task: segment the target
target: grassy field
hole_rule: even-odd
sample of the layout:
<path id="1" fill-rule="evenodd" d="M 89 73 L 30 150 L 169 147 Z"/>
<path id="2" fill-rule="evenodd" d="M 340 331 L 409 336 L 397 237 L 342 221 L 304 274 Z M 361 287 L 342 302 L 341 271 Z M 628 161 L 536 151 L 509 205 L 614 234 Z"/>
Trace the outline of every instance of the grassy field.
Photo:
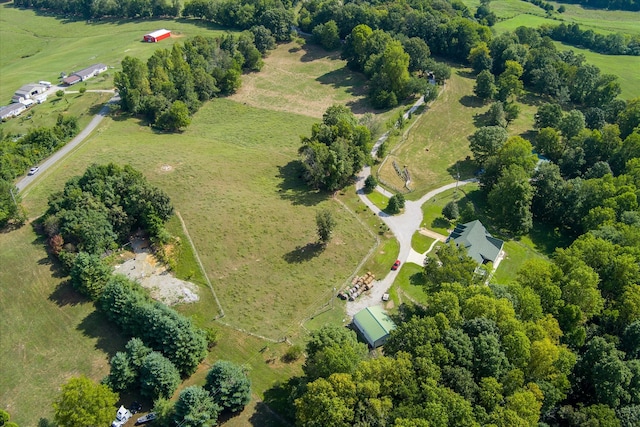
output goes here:
<path id="1" fill-rule="evenodd" d="M 211 35 L 215 28 L 200 21 L 180 20 L 154 20 L 122 21 L 116 20 L 94 21 L 60 19 L 30 10 L 15 9 L 12 4 L 2 4 L 0 8 L 0 38 L 2 45 L 0 52 L 0 69 L 2 73 L 0 84 L 0 106 L 9 101 L 15 90 L 25 84 L 42 80 L 57 82 L 61 72 L 67 73 L 101 62 L 113 68 L 107 72 L 111 77 L 120 67 L 120 61 L 127 55 L 145 60 L 157 49 L 161 47 L 167 48 L 184 37 L 199 35 Z M 141 42 L 142 36 L 146 33 L 161 28 L 167 28 L 173 31 L 172 37 L 158 44 Z M 112 84 L 112 78 L 103 83 L 109 88 Z M 95 87 L 90 83 L 88 88 Z"/>
<path id="2" fill-rule="evenodd" d="M 0 309 L 0 363 L 2 370 L 0 377 L 0 400 L 2 407 L 12 413 L 12 420 L 23 426 L 35 426 L 41 417 L 50 418 L 52 410 L 50 405 L 60 385 L 74 375 L 85 374 L 98 380 L 108 373 L 108 357 L 123 348 L 124 341 L 113 328 L 94 309 L 93 304 L 80 297 L 58 273 L 56 266 L 52 265 L 41 240 L 29 224 L 16 231 L 0 233 Z"/>
<path id="3" fill-rule="evenodd" d="M 606 55 L 596 53 L 586 49 L 581 49 L 558 42 L 553 42 L 559 50 L 571 50 L 584 55 L 588 63 L 592 64 L 600 68 L 602 73 L 618 75 L 622 91 L 620 97 L 627 100 L 640 97 L 640 77 L 640 56 Z"/>
<path id="4" fill-rule="evenodd" d="M 394 160 L 401 168 L 406 164 L 411 175 L 411 187 L 413 191 L 405 196 L 413 201 L 428 191 L 453 181 L 456 174 L 456 163 L 470 154 L 467 137 L 475 130 L 474 117 L 485 112 L 487 108 L 472 93 L 474 82 L 466 69 L 454 69 L 445 89 L 429 109 L 418 118 L 411 130 L 392 151 L 387 160 L 377 171 L 378 176 L 384 181 L 398 188 L 402 188 L 404 184 L 393 167 Z M 459 169 L 462 178 L 468 177 L 473 171 L 463 163 Z"/>

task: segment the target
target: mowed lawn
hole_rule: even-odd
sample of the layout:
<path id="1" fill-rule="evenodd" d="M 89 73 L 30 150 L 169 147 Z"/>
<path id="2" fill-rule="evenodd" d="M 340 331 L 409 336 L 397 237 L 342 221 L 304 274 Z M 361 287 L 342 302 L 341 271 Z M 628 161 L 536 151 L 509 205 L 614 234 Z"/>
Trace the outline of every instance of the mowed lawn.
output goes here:
<path id="1" fill-rule="evenodd" d="M 61 72 L 69 73 L 99 62 L 115 68 L 106 71 L 112 78 L 114 71 L 120 70 L 120 61 L 127 55 L 146 60 L 158 48 L 170 48 L 174 43 L 191 36 L 220 34 L 214 27 L 200 21 L 186 20 L 148 20 L 130 21 L 108 20 L 103 21 L 69 20 L 54 17 L 30 10 L 13 8 L 13 4 L 2 4 L 0 8 L 0 59 L 0 106 L 9 102 L 12 95 L 21 85 L 42 80 L 57 83 Z M 144 34 L 162 28 L 172 30 L 173 36 L 158 43 L 145 43 L 141 41 Z M 92 88 L 92 80 L 88 80 L 89 88 Z"/>

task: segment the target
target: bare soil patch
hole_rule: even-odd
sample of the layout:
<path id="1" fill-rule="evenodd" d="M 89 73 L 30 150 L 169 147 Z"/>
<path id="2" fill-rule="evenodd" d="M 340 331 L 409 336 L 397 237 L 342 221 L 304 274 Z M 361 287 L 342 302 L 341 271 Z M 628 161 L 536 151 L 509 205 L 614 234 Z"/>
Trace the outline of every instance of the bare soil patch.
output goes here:
<path id="1" fill-rule="evenodd" d="M 150 290 L 150 294 L 152 298 L 170 306 L 181 303 L 189 303 L 198 301 L 197 286 L 192 283 L 175 278 L 167 269 L 167 267 L 158 261 L 151 251 L 148 240 L 138 237 L 134 237 L 131 241 L 132 253 L 122 255 L 124 262 L 115 267 L 115 272 L 122 274 L 139 283 L 145 288 Z"/>

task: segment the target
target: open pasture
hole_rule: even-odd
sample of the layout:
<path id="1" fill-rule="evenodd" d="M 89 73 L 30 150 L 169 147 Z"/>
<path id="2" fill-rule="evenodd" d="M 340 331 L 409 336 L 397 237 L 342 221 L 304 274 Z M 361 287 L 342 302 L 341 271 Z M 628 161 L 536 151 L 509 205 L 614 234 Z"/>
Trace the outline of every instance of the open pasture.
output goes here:
<path id="1" fill-rule="evenodd" d="M 26 202 L 31 212 L 41 212 L 47 194 L 62 185 L 63 181 L 93 162 L 129 163 L 143 172 L 155 184 L 166 190 L 182 216 L 225 311 L 224 322 L 275 339 L 283 338 L 294 324 L 330 296 L 333 287 L 340 287 L 375 241 L 352 216 L 324 194 L 310 192 L 300 179 L 296 161 L 299 135 L 307 133 L 314 119 L 258 109 L 221 99 L 206 104 L 196 115 L 192 127 L 180 134 L 161 134 L 140 126 L 136 120 L 109 121 L 107 127 L 60 164 L 50 177 L 29 192 Z M 324 250 L 316 244 L 315 213 L 322 208 L 330 209 L 338 221 L 335 237 Z M 216 307 L 197 307 L 210 320 L 219 314 Z"/>
<path id="2" fill-rule="evenodd" d="M 11 4 L 2 4 L 0 8 L 0 72 L 2 76 L 0 83 L 0 105 L 8 103 L 15 90 L 25 84 L 42 80 L 57 83 L 61 72 L 69 73 L 86 67 L 95 63 L 101 62 L 113 68 L 106 71 L 111 77 L 120 67 L 120 62 L 126 55 L 138 57 L 145 60 L 158 48 L 169 48 L 182 38 L 198 35 L 213 35 L 215 28 L 201 21 L 189 20 L 140 20 L 136 21 L 102 20 L 88 22 L 84 20 L 70 20 L 45 15 L 41 12 L 17 9 Z M 166 28 L 173 31 L 172 37 L 157 43 L 145 43 L 141 41 L 144 34 L 161 28 Z M 105 81 L 103 87 L 110 88 L 112 84 L 112 79 Z M 89 89 L 93 80 L 88 80 Z"/>

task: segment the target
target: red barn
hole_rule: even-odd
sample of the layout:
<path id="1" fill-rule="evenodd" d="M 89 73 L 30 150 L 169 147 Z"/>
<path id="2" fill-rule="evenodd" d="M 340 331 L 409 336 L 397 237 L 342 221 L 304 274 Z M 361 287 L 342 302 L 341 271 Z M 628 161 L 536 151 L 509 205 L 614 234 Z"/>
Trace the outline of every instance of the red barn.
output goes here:
<path id="1" fill-rule="evenodd" d="M 153 43 L 157 42 L 166 38 L 170 37 L 171 33 L 170 31 L 165 29 L 161 29 L 145 35 L 144 34 L 143 41 Z"/>

